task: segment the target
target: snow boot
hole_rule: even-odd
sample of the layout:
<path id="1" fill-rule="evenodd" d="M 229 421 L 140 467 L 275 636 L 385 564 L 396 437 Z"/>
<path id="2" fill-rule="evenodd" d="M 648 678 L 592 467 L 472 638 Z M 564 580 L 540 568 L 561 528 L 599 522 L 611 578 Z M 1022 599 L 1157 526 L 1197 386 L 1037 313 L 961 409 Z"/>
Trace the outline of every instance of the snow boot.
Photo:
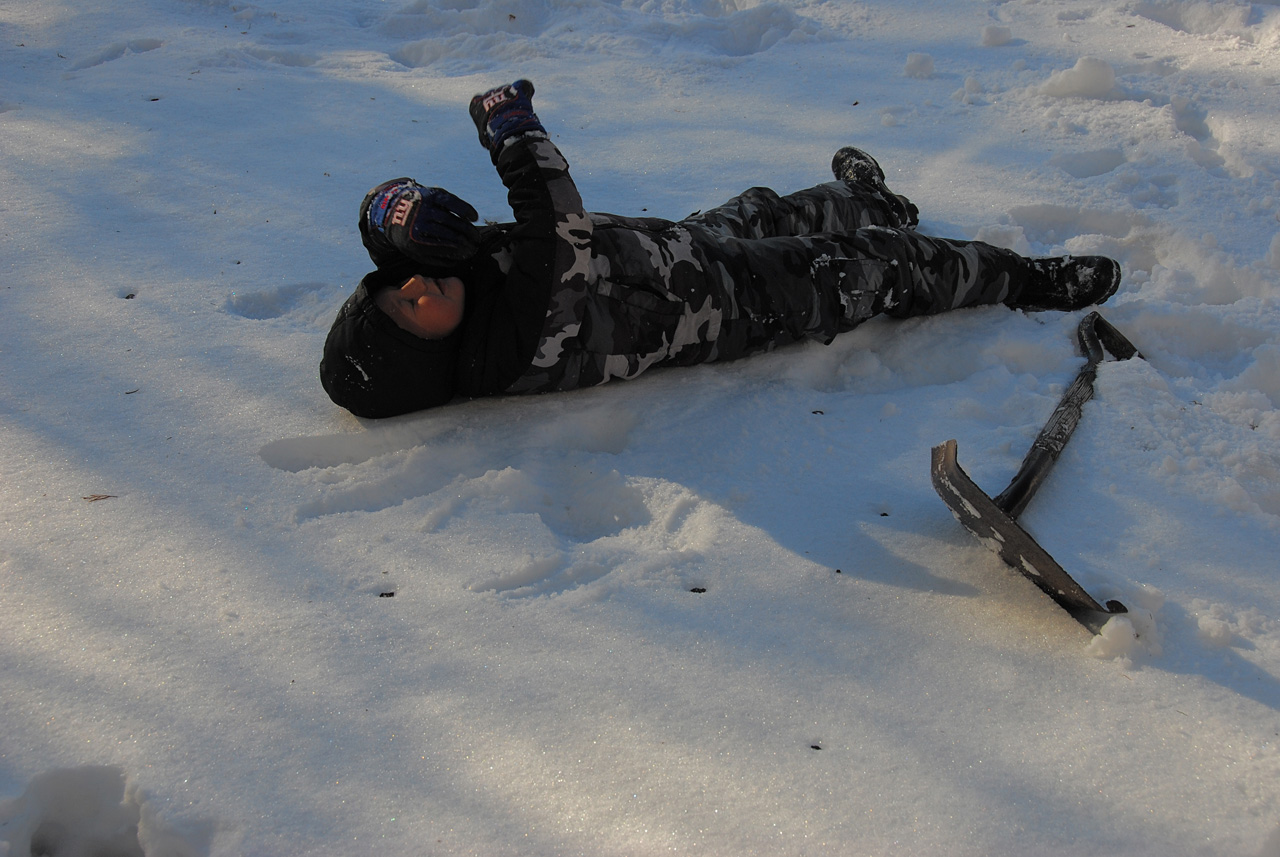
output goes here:
<path id="1" fill-rule="evenodd" d="M 893 194 L 886 185 L 884 172 L 876 160 L 866 152 L 851 146 L 840 148 L 833 158 L 832 169 L 835 178 L 851 186 L 870 189 L 886 204 L 897 221 L 900 228 L 911 229 L 918 225 L 918 208 L 905 197 Z"/>
<path id="2" fill-rule="evenodd" d="M 1105 256 L 1064 256 L 1028 260 L 1033 274 L 1017 295 L 1004 303 L 1011 308 L 1031 310 L 1075 310 L 1104 302 L 1117 291 L 1122 276 L 1119 263 Z"/>

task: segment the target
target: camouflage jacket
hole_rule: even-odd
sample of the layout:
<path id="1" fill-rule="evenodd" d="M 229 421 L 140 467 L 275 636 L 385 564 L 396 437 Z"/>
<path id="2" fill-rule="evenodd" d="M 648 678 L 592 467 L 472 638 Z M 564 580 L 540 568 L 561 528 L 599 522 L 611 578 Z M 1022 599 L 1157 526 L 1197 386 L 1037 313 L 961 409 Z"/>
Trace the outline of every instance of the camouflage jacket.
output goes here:
<path id="1" fill-rule="evenodd" d="M 563 156 L 546 136 L 531 133 L 510 142 L 495 161 L 506 188 L 516 223 L 491 227 L 485 241 L 485 260 L 472 271 L 458 367 L 459 394 L 473 397 L 506 392 L 536 392 L 573 389 L 636 376 L 652 366 L 665 363 L 687 364 L 734 358 L 809 335 L 790 307 L 762 307 L 737 299 L 750 261 L 711 229 L 695 223 L 586 213 Z M 805 321 L 815 311 L 806 305 L 800 314 Z"/>

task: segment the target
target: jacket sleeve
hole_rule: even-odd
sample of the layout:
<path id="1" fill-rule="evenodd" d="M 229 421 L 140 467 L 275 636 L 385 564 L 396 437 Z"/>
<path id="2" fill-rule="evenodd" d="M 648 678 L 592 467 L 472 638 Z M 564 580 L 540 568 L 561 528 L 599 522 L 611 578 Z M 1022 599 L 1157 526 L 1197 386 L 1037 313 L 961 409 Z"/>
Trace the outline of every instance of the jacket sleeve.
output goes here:
<path id="1" fill-rule="evenodd" d="M 460 392 L 473 396 L 553 387 L 565 344 L 577 337 L 587 293 L 592 227 L 565 160 L 555 145 L 542 132 L 531 132 L 509 139 L 495 161 L 499 176 L 508 190 L 508 200 L 516 220 L 506 235 L 511 251 L 511 266 L 496 287 L 477 294 L 458 366 Z"/>

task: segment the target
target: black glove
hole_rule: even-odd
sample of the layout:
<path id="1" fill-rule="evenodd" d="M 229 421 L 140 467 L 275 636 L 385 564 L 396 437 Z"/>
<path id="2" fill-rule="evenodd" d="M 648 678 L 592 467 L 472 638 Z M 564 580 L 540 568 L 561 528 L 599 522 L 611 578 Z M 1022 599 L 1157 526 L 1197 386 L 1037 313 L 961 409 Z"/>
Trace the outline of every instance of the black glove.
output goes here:
<path id="1" fill-rule="evenodd" d="M 477 128 L 481 144 L 496 156 L 505 140 L 513 135 L 533 131 L 546 132 L 530 105 L 535 88 L 530 81 L 521 79 L 511 84 L 495 88 L 473 97 L 470 103 L 469 112 Z"/>
<path id="2" fill-rule="evenodd" d="M 477 252 L 480 242 L 480 232 L 473 223 L 479 218 L 476 209 L 443 188 L 423 186 L 409 178 L 401 178 L 378 185 L 366 195 L 361 207 L 360 228 L 371 253 L 388 245 L 411 259 L 437 265 L 467 261 Z"/>

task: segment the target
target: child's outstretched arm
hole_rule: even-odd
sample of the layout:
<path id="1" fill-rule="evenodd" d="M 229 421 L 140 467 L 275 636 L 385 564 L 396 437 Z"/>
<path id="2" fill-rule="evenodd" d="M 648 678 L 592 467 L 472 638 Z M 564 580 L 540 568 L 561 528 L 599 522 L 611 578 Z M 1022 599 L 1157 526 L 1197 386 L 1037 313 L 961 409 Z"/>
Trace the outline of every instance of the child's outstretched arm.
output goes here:
<path id="1" fill-rule="evenodd" d="M 533 85 L 524 80 L 475 96 L 470 105 L 470 114 L 506 188 L 516 224 L 511 230 L 512 262 L 502 289 L 475 309 L 488 315 L 480 322 L 487 327 L 486 353 L 461 353 L 459 371 L 472 395 L 508 391 L 519 378 L 521 390 L 546 386 L 537 376 L 562 365 L 561 352 L 580 329 L 586 290 L 592 228 L 563 156 L 548 137 L 531 104 Z"/>

